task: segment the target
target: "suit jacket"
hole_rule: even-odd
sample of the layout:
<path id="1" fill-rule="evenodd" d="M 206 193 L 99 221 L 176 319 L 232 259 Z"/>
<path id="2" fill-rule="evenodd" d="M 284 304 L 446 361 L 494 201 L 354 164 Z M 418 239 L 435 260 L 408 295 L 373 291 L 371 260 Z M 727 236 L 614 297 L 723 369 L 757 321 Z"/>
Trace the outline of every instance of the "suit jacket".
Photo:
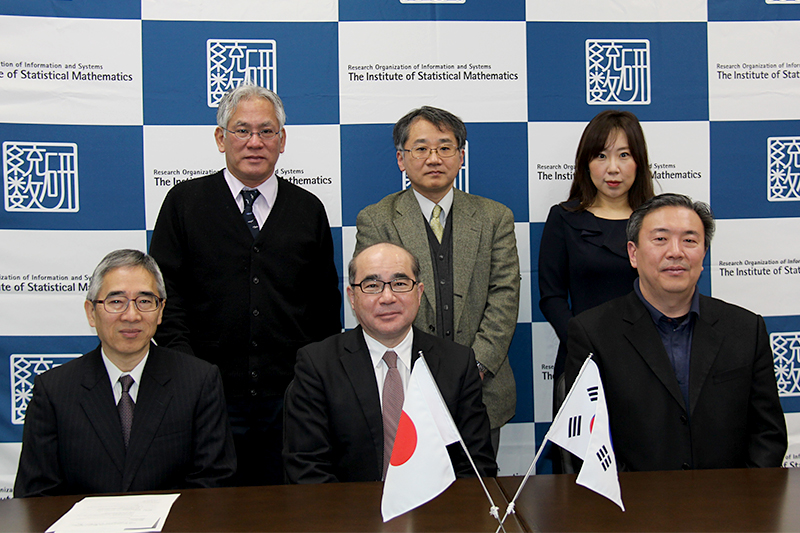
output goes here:
<path id="1" fill-rule="evenodd" d="M 383 466 L 383 428 L 381 403 L 374 369 L 361 326 L 305 347 L 298 352 L 295 379 L 287 391 L 285 406 L 284 435 L 284 463 L 288 480 L 293 483 L 314 483 L 343 481 L 381 481 Z M 496 476 L 496 465 L 491 447 L 489 422 L 481 397 L 480 379 L 472 350 L 452 342 L 426 334 L 415 328 L 412 352 L 412 366 L 422 352 L 452 416 L 482 476 Z M 456 475 L 460 477 L 475 475 L 459 443 L 448 447 Z"/>
<path id="2" fill-rule="evenodd" d="M 219 486 L 236 471 L 236 459 L 218 368 L 196 358 L 150 344 L 150 352 L 140 381 L 127 453 L 124 445 L 120 421 L 109 378 L 101 356 L 100 347 L 79 358 L 36 376 L 32 398 L 27 407 L 21 455 L 14 490 L 15 497 L 50 495 L 141 491 Z"/>
<path id="3" fill-rule="evenodd" d="M 302 346 L 341 331 L 341 305 L 340 278 L 334 262 L 332 235 L 323 205 L 314 195 L 295 185 L 278 177 L 278 192 L 275 204 L 257 237 L 253 238 L 221 172 L 180 183 L 168 193 L 161 208 L 152 237 L 150 253 L 157 261 L 165 278 L 168 300 L 155 339 L 159 344 L 191 353 L 218 366 L 222 374 L 228 403 L 248 404 L 260 398 L 282 396 L 292 377 L 296 352 Z"/>
<path id="4" fill-rule="evenodd" d="M 588 211 L 570 211 L 578 206 L 579 201 L 573 201 L 552 206 L 543 230 L 538 260 L 539 274 L 540 309 L 557 334 L 560 343 L 555 362 L 554 381 L 563 373 L 567 350 L 567 324 L 572 317 L 584 311 L 630 292 L 637 275 L 636 270 L 631 267 L 627 252 L 626 221 L 612 221 L 600 220 Z"/>
<path id="5" fill-rule="evenodd" d="M 508 360 L 508 351 L 517 323 L 520 287 L 519 257 L 517 253 L 513 213 L 500 203 L 455 189 L 453 205 L 447 224 L 453 224 L 453 276 L 455 341 L 473 349 L 477 360 L 492 373 L 483 380 L 483 398 L 487 408 L 492 428 L 501 427 L 515 414 L 516 388 L 512 370 Z M 356 252 L 378 242 L 390 242 L 404 246 L 419 259 L 421 267 L 420 280 L 431 289 L 423 292 L 420 308 L 414 324 L 423 331 L 436 335 L 436 303 L 431 255 L 425 219 L 411 188 L 389 195 L 379 202 L 365 208 L 358 214 Z"/>
<path id="6" fill-rule="evenodd" d="M 586 356 L 592 352 L 603 382 L 609 413 L 611 434 L 620 470 L 666 470 L 694 468 L 780 467 L 787 446 L 786 426 L 778 396 L 772 355 L 763 318 L 739 307 L 700 295 L 700 311 L 694 326 L 690 360 L 689 407 L 685 406 L 675 374 L 651 316 L 634 292 L 579 315 L 569 322 L 566 386 L 571 387 Z"/>

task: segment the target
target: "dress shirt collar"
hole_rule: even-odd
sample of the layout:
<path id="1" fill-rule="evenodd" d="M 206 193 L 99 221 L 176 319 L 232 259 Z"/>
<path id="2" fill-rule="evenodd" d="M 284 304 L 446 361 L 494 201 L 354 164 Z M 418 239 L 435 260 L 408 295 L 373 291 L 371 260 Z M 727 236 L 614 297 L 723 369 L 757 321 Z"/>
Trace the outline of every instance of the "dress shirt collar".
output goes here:
<path id="1" fill-rule="evenodd" d="M 665 315 L 646 300 L 641 291 L 639 284 L 639 277 L 634 282 L 634 291 L 645 306 L 650 314 L 655 324 L 658 326 L 661 320 L 670 318 Z M 690 306 L 690 310 L 687 316 L 687 318 L 699 316 L 699 292 L 696 287 L 695 289 Z"/>
<path id="2" fill-rule="evenodd" d="M 390 350 L 395 352 L 399 360 L 404 364 L 406 369 L 411 370 L 411 357 L 413 341 L 413 328 L 410 328 L 404 339 L 396 347 L 387 347 L 367 334 L 362 330 L 373 364 L 376 368 L 381 364 L 385 365 L 382 359 L 385 352 Z"/>
<path id="3" fill-rule="evenodd" d="M 275 178 L 273 173 L 270 177 L 254 189 L 259 190 L 260 195 L 256 200 L 257 203 L 261 197 L 266 201 L 268 209 L 271 209 L 275 202 L 277 196 L 278 190 L 277 178 Z M 244 209 L 244 204 L 241 195 L 241 191 L 247 187 L 240 181 L 226 168 L 223 172 L 225 180 L 240 210 Z"/>
<path id="4" fill-rule="evenodd" d="M 108 376 L 110 380 L 116 404 L 121 397 L 122 387 L 118 380 L 121 375 L 126 374 L 130 374 L 134 381 L 129 393 L 135 404 L 138 396 L 138 390 L 144 368 L 149 356 L 149 351 L 136 366 L 129 372 L 122 372 L 107 356 L 101 345 L 101 354 Z"/>
<path id="5" fill-rule="evenodd" d="M 438 204 L 442 209 L 440 220 L 442 224 L 442 228 L 446 226 L 447 218 L 452 208 L 454 196 L 454 191 L 452 187 L 444 197 L 440 200 Z M 417 200 L 423 215 L 428 223 L 430 222 L 434 208 L 436 204 L 418 192 L 414 189 L 412 189 Z"/>

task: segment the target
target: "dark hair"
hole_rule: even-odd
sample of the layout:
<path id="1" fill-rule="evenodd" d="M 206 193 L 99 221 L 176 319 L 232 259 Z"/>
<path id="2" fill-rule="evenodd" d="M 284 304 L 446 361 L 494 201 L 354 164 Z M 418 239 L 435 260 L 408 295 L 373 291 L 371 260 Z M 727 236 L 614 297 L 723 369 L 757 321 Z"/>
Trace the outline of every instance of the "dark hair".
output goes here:
<path id="1" fill-rule="evenodd" d="M 118 268 L 132 268 L 139 267 L 143 268 L 151 274 L 155 280 L 159 298 L 166 299 L 166 290 L 164 280 L 161 272 L 155 260 L 149 255 L 138 250 L 128 249 L 122 249 L 111 252 L 104 257 L 95 269 L 92 275 L 89 286 L 86 299 L 93 302 L 98 296 L 106 275 L 111 271 Z"/>
<path id="2" fill-rule="evenodd" d="M 647 215 L 658 209 L 665 207 L 680 207 L 692 210 L 699 216 L 704 227 L 704 241 L 705 249 L 708 250 L 715 232 L 715 221 L 710 206 L 704 202 L 694 201 L 689 196 L 673 193 L 663 193 L 648 200 L 634 210 L 628 221 L 626 231 L 628 241 L 638 245 L 638 239 L 644 219 Z"/>
<path id="3" fill-rule="evenodd" d="M 467 134 L 466 126 L 461 119 L 449 112 L 441 109 L 428 106 L 424 106 L 410 111 L 395 124 L 393 131 L 393 139 L 395 147 L 398 151 L 403 150 L 408 139 L 409 133 L 411 126 L 416 120 L 421 119 L 428 121 L 441 130 L 451 130 L 456 140 L 459 149 L 463 149 L 465 145 Z"/>
<path id="4" fill-rule="evenodd" d="M 592 181 L 588 164 L 605 149 L 611 133 L 619 130 L 626 134 L 629 149 L 637 168 L 634 182 L 628 192 L 628 204 L 634 210 L 654 195 L 653 186 L 646 143 L 640 123 L 635 115 L 627 111 L 605 110 L 594 117 L 583 131 L 576 153 L 574 175 L 568 201 L 578 200 L 579 204 L 575 210 L 581 212 L 592 205 L 598 192 Z"/>
<path id="5" fill-rule="evenodd" d="M 381 242 L 369 246 L 355 253 L 348 265 L 348 274 L 350 283 L 356 283 L 356 268 L 355 264 L 357 257 L 358 257 L 367 250 L 377 245 L 386 244 L 396 247 L 406 252 L 411 259 L 412 273 L 416 281 L 419 281 L 420 273 L 421 269 L 419 259 L 410 251 L 406 248 L 400 245 L 386 241 Z"/>

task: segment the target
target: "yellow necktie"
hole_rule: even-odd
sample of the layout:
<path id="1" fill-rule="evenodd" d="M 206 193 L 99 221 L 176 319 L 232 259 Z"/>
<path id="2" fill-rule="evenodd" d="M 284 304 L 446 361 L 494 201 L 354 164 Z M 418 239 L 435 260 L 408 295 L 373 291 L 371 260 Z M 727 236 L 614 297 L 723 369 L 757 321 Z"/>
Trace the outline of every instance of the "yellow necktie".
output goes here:
<path id="1" fill-rule="evenodd" d="M 437 204 L 434 208 L 432 214 L 430 225 L 438 241 L 441 243 L 443 237 L 443 233 L 444 229 L 441 223 L 440 217 L 442 210 L 441 206 Z"/>

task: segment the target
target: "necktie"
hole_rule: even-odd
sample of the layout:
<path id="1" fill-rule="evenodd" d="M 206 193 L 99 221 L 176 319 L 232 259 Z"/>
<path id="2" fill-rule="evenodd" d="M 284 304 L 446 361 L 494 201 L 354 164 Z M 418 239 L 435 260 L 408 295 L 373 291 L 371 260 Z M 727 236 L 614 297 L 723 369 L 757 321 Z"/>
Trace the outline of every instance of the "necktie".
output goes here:
<path id="1" fill-rule="evenodd" d="M 132 424 L 133 412 L 135 405 L 129 391 L 134 381 L 130 375 L 123 375 L 118 379 L 122 386 L 122 394 L 118 406 L 117 405 L 120 418 L 124 443 L 127 450 L 130 437 Z"/>
<path id="2" fill-rule="evenodd" d="M 244 203 L 244 208 L 242 215 L 254 238 L 259 234 L 259 225 L 254 215 L 252 207 L 255 200 L 259 195 L 260 191 L 256 189 L 249 190 L 245 189 L 242 189 L 241 193 Z"/>
<path id="3" fill-rule="evenodd" d="M 385 477 L 389 464 L 402 409 L 404 398 L 403 386 L 399 372 L 397 368 L 397 354 L 393 351 L 388 351 L 384 354 L 383 359 L 389 368 L 384 380 L 383 389 L 383 401 L 384 449 L 384 456 L 383 479 Z"/>
<path id="4" fill-rule="evenodd" d="M 432 215 L 430 222 L 430 226 L 438 241 L 441 243 L 444 229 L 441 223 L 440 217 L 442 210 L 441 206 L 437 205 L 436 204 L 433 210 Z"/>

